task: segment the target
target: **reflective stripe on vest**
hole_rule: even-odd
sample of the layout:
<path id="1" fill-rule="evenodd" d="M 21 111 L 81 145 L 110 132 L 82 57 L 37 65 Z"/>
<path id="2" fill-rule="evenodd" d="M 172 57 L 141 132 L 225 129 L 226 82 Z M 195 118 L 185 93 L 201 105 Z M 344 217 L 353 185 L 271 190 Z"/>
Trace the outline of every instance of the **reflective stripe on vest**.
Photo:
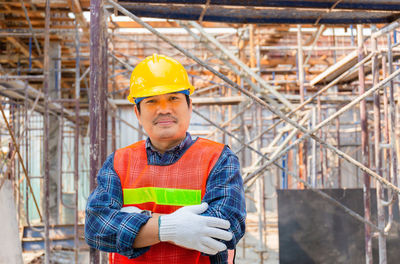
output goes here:
<path id="1" fill-rule="evenodd" d="M 222 152 L 225 145 L 205 139 L 198 138 L 186 151 L 175 163 L 166 166 L 150 165 L 147 164 L 147 156 L 144 140 L 127 147 L 116 151 L 114 158 L 114 168 L 120 179 L 123 192 L 123 206 L 130 206 L 132 205 L 144 210 L 150 210 L 155 213 L 169 214 L 183 206 L 190 205 L 200 204 L 205 192 L 207 180 L 210 173 Z M 110 255 L 110 263 L 116 264 L 123 263 L 146 263 L 159 264 L 163 263 L 174 264 L 204 264 L 209 263 L 209 257 L 201 255 L 198 251 L 186 249 L 167 242 L 162 242 L 150 247 L 148 251 L 142 255 L 134 259 L 128 259 L 127 257 L 114 253 Z"/>
<path id="2" fill-rule="evenodd" d="M 140 204 L 149 202 L 153 202 L 159 205 L 167 205 L 184 206 L 200 204 L 201 202 L 201 190 L 179 189 L 168 188 L 148 187 L 143 187 L 134 189 L 128 188 L 123 189 L 123 200 L 124 204 Z"/>

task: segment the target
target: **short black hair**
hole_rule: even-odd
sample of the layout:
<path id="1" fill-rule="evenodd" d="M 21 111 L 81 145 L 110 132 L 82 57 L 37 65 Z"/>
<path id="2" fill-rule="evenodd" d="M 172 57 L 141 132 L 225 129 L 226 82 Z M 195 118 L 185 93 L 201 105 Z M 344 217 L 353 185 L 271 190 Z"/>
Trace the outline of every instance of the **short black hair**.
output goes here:
<path id="1" fill-rule="evenodd" d="M 190 107 L 190 100 L 189 95 L 184 94 L 185 96 L 188 107 Z M 140 103 L 142 102 L 140 102 L 136 104 L 136 106 L 138 110 L 138 111 L 140 115 Z"/>

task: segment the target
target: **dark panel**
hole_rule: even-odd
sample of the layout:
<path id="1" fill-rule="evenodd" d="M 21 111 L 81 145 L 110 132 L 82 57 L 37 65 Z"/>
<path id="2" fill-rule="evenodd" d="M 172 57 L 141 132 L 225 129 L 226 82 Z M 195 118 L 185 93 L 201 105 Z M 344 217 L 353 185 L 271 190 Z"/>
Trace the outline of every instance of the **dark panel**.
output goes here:
<path id="1" fill-rule="evenodd" d="M 253 7 L 241 8 L 229 8 L 218 6 L 210 6 L 203 17 L 203 21 L 235 23 L 273 24 L 314 24 L 320 17 L 319 24 L 341 24 L 388 23 L 397 18 L 392 13 L 355 11 L 349 12 L 350 11 L 333 12 L 327 13 L 323 11 L 307 10 L 283 9 L 276 10 L 272 8 L 270 9 L 258 9 Z M 192 20 L 198 20 L 204 8 L 198 5 L 177 5 L 149 4 L 125 2 L 121 4 L 128 10 L 137 16 L 142 17 L 150 17 L 171 19 Z"/>
<path id="2" fill-rule="evenodd" d="M 315 1 L 309 1 L 293 0 L 289 1 L 271 0 L 273 1 L 263 0 L 246 1 L 240 0 L 211 0 L 210 5 L 242 6 L 276 7 L 299 8 L 318 8 L 329 9 L 338 1 L 327 1 L 323 0 Z M 334 7 L 337 9 L 354 9 L 371 11 L 372 10 L 380 10 L 391 11 L 400 10 L 400 0 L 385 1 L 381 0 L 361 0 L 357 1 L 351 0 L 353 1 L 342 1 Z M 206 0 L 158 0 L 133 1 L 131 0 L 119 0 L 120 3 L 126 2 L 129 3 L 152 3 L 175 4 L 206 4 Z"/>
<path id="3" fill-rule="evenodd" d="M 364 224 L 344 212 L 344 210 L 334 205 L 311 190 L 278 190 L 278 207 L 280 263 L 365 263 L 364 234 Z M 362 189 L 329 189 L 322 190 L 338 201 L 359 214 L 363 217 L 363 198 Z M 399 263 L 400 255 L 400 240 L 399 236 L 400 230 L 397 203 L 395 203 L 394 213 L 395 221 L 387 240 L 388 258 L 388 263 Z M 371 190 L 371 205 L 372 221 L 376 224 L 376 195 L 375 190 Z M 378 243 L 377 238 L 373 238 L 373 253 L 374 263 L 378 263 Z"/>

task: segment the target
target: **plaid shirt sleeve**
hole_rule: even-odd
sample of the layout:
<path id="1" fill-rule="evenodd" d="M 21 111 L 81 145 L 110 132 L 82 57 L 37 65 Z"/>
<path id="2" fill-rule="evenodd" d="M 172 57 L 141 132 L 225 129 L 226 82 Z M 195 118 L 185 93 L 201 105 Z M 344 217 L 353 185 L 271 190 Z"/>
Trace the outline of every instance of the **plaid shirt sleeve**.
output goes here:
<path id="1" fill-rule="evenodd" d="M 119 177 L 115 171 L 113 166 L 114 156 L 114 152 L 105 161 L 97 176 L 97 187 L 91 194 L 88 199 L 86 210 L 85 227 L 85 239 L 88 245 L 99 250 L 109 252 L 115 252 L 130 258 L 134 258 L 139 256 L 148 251 L 149 247 L 141 248 L 137 249 L 133 248 L 133 242 L 141 227 L 148 221 L 149 217 L 142 214 L 120 212 L 123 203 L 121 183 Z"/>
<path id="2" fill-rule="evenodd" d="M 231 225 L 229 230 L 233 233 L 233 239 L 227 242 L 223 241 L 226 245 L 228 249 L 234 249 L 236 245 L 243 236 L 245 232 L 245 223 L 246 215 L 245 198 L 242 178 L 240 171 L 240 165 L 237 156 L 226 146 L 210 174 L 207 182 L 205 194 L 203 198 L 203 202 L 207 202 L 209 206 L 208 210 L 204 213 L 202 215 L 212 216 L 228 220 Z M 210 257 L 211 263 L 227 263 L 227 250 Z"/>

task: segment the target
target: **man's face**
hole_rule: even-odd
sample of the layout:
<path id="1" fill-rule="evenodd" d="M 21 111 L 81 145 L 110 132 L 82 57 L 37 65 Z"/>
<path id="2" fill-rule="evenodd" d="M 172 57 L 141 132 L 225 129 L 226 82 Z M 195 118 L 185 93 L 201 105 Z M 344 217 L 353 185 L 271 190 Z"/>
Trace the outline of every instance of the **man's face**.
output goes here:
<path id="1" fill-rule="evenodd" d="M 173 146 L 185 138 L 187 129 L 188 129 L 190 121 L 192 109 L 192 105 L 188 106 L 185 95 L 181 93 L 169 93 L 171 94 L 166 94 L 154 96 L 143 99 L 140 103 L 140 114 L 136 106 L 135 108 L 135 112 L 140 124 L 141 124 L 149 136 L 153 144 L 161 143 Z"/>

